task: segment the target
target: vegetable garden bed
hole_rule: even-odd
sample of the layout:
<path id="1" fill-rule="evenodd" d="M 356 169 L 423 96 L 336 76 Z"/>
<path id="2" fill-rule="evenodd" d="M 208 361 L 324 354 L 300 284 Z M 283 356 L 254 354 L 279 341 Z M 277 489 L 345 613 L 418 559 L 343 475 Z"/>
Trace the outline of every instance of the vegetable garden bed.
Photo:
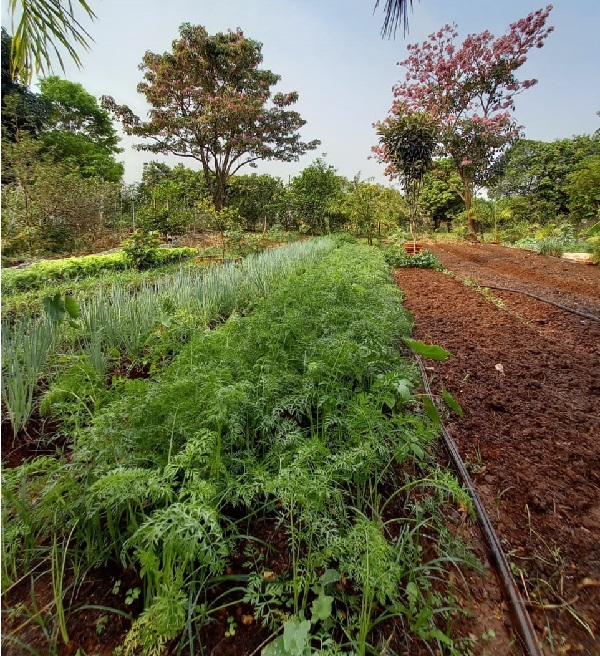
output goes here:
<path id="1" fill-rule="evenodd" d="M 238 300 L 228 305 L 231 316 L 224 325 L 207 325 L 207 315 L 201 313 L 185 347 L 176 329 L 164 321 L 155 339 L 181 344 L 169 361 L 145 378 L 111 380 L 95 375 L 88 355 L 52 379 L 43 406 L 63 427 L 67 440 L 61 455 L 30 460 L 4 472 L 3 569 L 6 645 L 73 653 L 78 648 L 99 651 L 104 631 L 112 648 L 120 641 L 122 655 L 174 653 L 179 649 L 212 653 L 280 653 L 366 653 L 372 649 L 451 649 L 454 592 L 447 570 L 477 565 L 463 543 L 448 529 L 447 515 L 467 512 L 469 501 L 454 478 L 430 457 L 437 433 L 418 403 L 418 374 L 398 349 L 398 338 L 408 335 L 410 324 L 381 253 L 351 244 L 334 250 L 330 240 L 280 250 L 277 280 L 264 275 L 250 261 L 237 279 Z M 111 587 L 96 589 L 97 604 L 84 597 L 91 581 L 108 574 Z M 133 363 L 143 357 L 145 347 L 128 355 Z M 137 293 L 129 301 L 134 308 L 141 300 Z M 283 264 L 296 251 L 292 267 Z"/>

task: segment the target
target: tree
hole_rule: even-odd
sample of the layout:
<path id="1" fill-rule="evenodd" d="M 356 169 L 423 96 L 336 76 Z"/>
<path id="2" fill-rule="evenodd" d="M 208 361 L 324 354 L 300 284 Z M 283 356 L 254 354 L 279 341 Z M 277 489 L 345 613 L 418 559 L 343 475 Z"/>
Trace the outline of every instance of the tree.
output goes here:
<path id="1" fill-rule="evenodd" d="M 337 175 L 336 169 L 332 166 L 327 164 L 323 158 L 319 158 L 307 167 L 296 177 L 291 181 L 291 190 L 293 206 L 296 217 L 301 219 L 308 228 L 312 234 L 330 232 L 332 227 L 330 219 L 337 214 L 336 207 L 342 196 L 343 178 Z"/>
<path id="2" fill-rule="evenodd" d="M 410 229 L 414 241 L 418 211 L 418 203 L 424 176 L 433 164 L 433 157 L 437 143 L 437 132 L 435 122 L 428 114 L 408 111 L 403 105 L 396 103 L 393 109 L 394 114 L 376 125 L 380 144 L 373 149 L 379 161 L 387 163 L 386 174 L 399 178 L 405 193 L 409 208 Z"/>
<path id="3" fill-rule="evenodd" d="M 297 112 L 287 109 L 299 99 L 296 92 L 272 94 L 271 88 L 279 82 L 281 76 L 259 67 L 262 62 L 261 43 L 244 37 L 242 30 L 209 36 L 204 27 L 184 23 L 180 28 L 180 39 L 173 41 L 172 52 L 157 54 L 147 51 L 140 67 L 144 72 L 144 80 L 138 86 L 138 91 L 144 94 L 151 107 L 148 121 L 143 121 L 126 106 L 117 105 L 111 97 L 104 97 L 104 105 L 121 118 L 125 132 L 152 141 L 137 145 L 137 149 L 195 159 L 200 162 L 217 211 L 224 206 L 227 181 L 244 165 L 254 166 L 258 160 L 294 161 L 307 151 L 316 148 L 318 141 L 302 142 L 298 131 L 306 123 Z"/>
<path id="4" fill-rule="evenodd" d="M 1 33 L 1 80 L 2 138 L 14 141 L 17 137 L 17 132 L 24 130 L 35 136 L 47 119 L 49 109 L 45 100 L 38 94 L 32 93 L 28 87 L 13 80 L 11 72 L 12 59 L 11 50 L 12 38 L 3 27 Z"/>
<path id="5" fill-rule="evenodd" d="M 110 215 L 115 209 L 120 185 L 103 181 L 97 177 L 83 178 L 64 163 L 51 161 L 48 154 L 44 154 L 41 142 L 25 133 L 17 142 L 6 142 L 3 146 L 3 165 L 10 170 L 11 183 L 2 186 L 2 247 L 5 254 L 32 253 L 47 251 L 64 251 L 87 247 L 100 236 Z"/>
<path id="6" fill-rule="evenodd" d="M 593 155 L 583 160 L 573 172 L 567 177 L 566 191 L 569 197 L 569 208 L 573 218 L 577 223 L 600 218 L 600 155 Z"/>
<path id="7" fill-rule="evenodd" d="M 571 138 L 547 142 L 521 139 L 508 149 L 499 162 L 499 176 L 490 189 L 490 193 L 493 197 L 507 199 L 517 221 L 546 224 L 559 220 L 570 220 L 571 201 L 568 189 L 569 177 L 588 156 L 600 155 L 600 134 L 594 135 L 578 135 Z"/>
<path id="8" fill-rule="evenodd" d="M 420 209 L 424 216 L 430 218 L 433 223 L 434 230 L 438 230 L 442 223 L 446 224 L 449 233 L 452 222 L 465 206 L 462 200 L 461 187 L 462 183 L 458 175 L 453 168 L 451 160 L 443 159 L 435 162 L 431 170 L 426 173 L 423 179 L 423 184 L 419 200 Z"/>
<path id="9" fill-rule="evenodd" d="M 177 235 L 185 233 L 189 228 L 197 225 L 202 217 L 198 204 L 210 195 L 206 187 L 203 174 L 179 164 L 172 168 L 165 163 L 154 161 L 144 164 L 141 182 L 138 189 L 137 224 L 145 230 L 157 231 L 163 234 Z"/>
<path id="10" fill-rule="evenodd" d="M 474 219 L 471 213 L 471 201 L 477 189 L 489 183 L 495 172 L 494 164 L 500 155 L 517 136 L 520 130 L 512 118 L 515 96 L 538 82 L 533 79 L 521 81 L 516 78 L 516 72 L 526 61 L 529 50 L 533 47 L 540 48 L 553 28 L 544 26 L 553 6 L 549 5 L 510 25 L 508 33 L 496 38 L 488 31 L 470 35 L 458 47 L 455 43 L 458 36 L 457 27 L 445 26 L 423 43 L 408 45 L 409 57 L 398 65 L 406 68 L 406 79 L 394 87 L 395 100 L 391 110 L 391 116 L 412 113 L 426 113 L 434 118 L 438 127 L 440 153 L 451 157 L 463 184 L 463 192 L 469 233 L 476 239 Z"/>
<path id="11" fill-rule="evenodd" d="M 229 206 L 236 209 L 245 222 L 246 230 L 256 230 L 260 225 L 265 233 L 269 226 L 278 222 L 282 209 L 282 202 L 285 190 L 283 183 L 280 178 L 265 174 L 261 175 L 255 174 L 231 177 L 227 192 Z"/>
<path id="12" fill-rule="evenodd" d="M 24 84 L 29 84 L 33 72 L 44 73 L 52 69 L 51 54 L 55 54 L 63 71 L 65 66 L 60 51 L 61 47 L 65 49 L 69 57 L 81 68 L 81 61 L 76 49 L 79 45 L 85 50 L 89 49 L 90 36 L 75 16 L 72 0 L 65 3 L 60 0 L 9 0 L 8 9 L 13 19 L 20 11 L 20 18 L 14 33 L 11 49 L 11 79 L 20 78 Z M 92 19 L 96 16 L 85 0 L 76 0 L 86 16 Z"/>
<path id="13" fill-rule="evenodd" d="M 44 144 L 55 160 L 63 162 L 79 172 L 84 177 L 97 176 L 107 181 L 118 182 L 123 174 L 123 165 L 115 160 L 115 155 L 123 151 L 118 146 L 119 138 L 113 126 L 109 113 L 99 105 L 97 99 L 86 91 L 81 84 L 68 81 L 55 76 L 50 76 L 41 80 L 39 84 L 42 98 L 48 108 L 48 114 L 41 136 Z"/>
<path id="14" fill-rule="evenodd" d="M 359 173 L 350 183 L 343 197 L 342 206 L 350 221 L 352 229 L 358 236 L 366 236 L 369 244 L 372 245 L 375 230 L 381 238 L 381 227 L 388 229 L 397 227 L 401 218 L 405 216 L 406 210 L 404 201 L 400 193 L 396 190 L 373 183 L 373 179 L 361 180 Z"/>

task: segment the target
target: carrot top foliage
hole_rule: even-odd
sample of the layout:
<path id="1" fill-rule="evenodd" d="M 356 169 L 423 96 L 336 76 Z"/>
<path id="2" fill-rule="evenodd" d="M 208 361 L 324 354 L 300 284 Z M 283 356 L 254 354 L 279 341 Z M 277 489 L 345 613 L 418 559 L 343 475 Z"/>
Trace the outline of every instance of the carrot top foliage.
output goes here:
<path id="1" fill-rule="evenodd" d="M 10 472 L 6 482 L 8 520 L 24 528 L 12 530 L 5 548 L 16 562 L 19 544 L 33 534 L 37 543 L 70 534 L 81 567 L 119 561 L 136 570 L 143 583 L 143 609 L 123 643 L 123 654 L 157 654 L 175 638 L 194 653 L 200 646 L 200 627 L 221 608 L 226 593 L 252 605 L 257 621 L 283 632 L 267 653 L 367 653 L 384 639 L 379 627 L 384 618 L 396 618 L 405 629 L 407 641 L 418 639 L 454 649 L 439 621 L 449 617 L 448 601 L 434 582 L 447 564 L 466 557 L 466 552 L 443 526 L 443 511 L 453 499 L 469 504 L 455 480 L 431 464 L 428 454 L 436 429 L 419 414 L 411 392 L 419 379 L 412 365 L 402 357 L 397 347 L 400 337 L 409 335 L 410 321 L 381 253 L 355 245 L 344 245 L 324 255 L 318 264 L 291 272 L 242 314 L 235 312 L 221 328 L 198 331 L 156 379 L 124 381 L 111 399 L 96 410 L 91 424 L 76 431 L 72 457 L 60 465 L 46 459 Z M 267 525 L 286 543 L 284 562 L 277 571 L 267 572 L 259 527 Z M 23 503 L 10 503 L 24 479 L 28 481 L 27 515 Z M 425 558 L 424 540 L 434 540 Z"/>

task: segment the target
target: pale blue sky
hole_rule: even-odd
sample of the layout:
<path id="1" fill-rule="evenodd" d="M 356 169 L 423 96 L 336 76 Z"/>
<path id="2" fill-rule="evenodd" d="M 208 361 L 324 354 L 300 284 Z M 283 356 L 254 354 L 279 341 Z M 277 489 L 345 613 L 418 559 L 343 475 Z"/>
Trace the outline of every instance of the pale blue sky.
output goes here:
<path id="1" fill-rule="evenodd" d="M 281 75 L 280 90 L 297 90 L 301 98 L 295 107 L 308 122 L 303 131 L 304 139 L 321 139 L 322 145 L 296 163 L 263 162 L 257 170 L 287 178 L 296 174 L 322 152 L 343 176 L 351 177 L 360 171 L 363 177 L 374 177 L 377 182 L 387 182 L 381 165 L 368 158 L 376 137 L 372 123 L 385 117 L 392 101 L 391 86 L 403 76 L 396 64 L 406 56 L 406 43 L 420 42 L 446 23 L 456 23 L 461 36 L 486 29 L 499 36 L 509 24 L 544 5 L 538 0 L 481 0 L 475 1 L 415 0 L 407 36 L 399 30 L 394 40 L 381 40 L 382 10 L 373 13 L 373 0 L 89 0 L 98 18 L 88 28 L 94 39 L 90 52 L 82 54 L 83 68 L 79 70 L 69 62 L 64 78 L 82 83 L 94 96 L 109 94 L 143 116 L 146 110 L 144 98 L 135 91 L 142 74 L 137 68 L 146 49 L 156 52 L 168 51 L 181 23 L 203 24 L 210 33 L 241 27 L 246 36 L 263 42 L 264 66 Z M 532 52 L 519 77 L 538 78 L 540 83 L 517 98 L 516 118 L 529 138 L 547 140 L 596 131 L 600 126 L 596 112 L 600 109 L 599 0 L 555 0 L 549 23 L 556 27 L 543 48 Z M 189 165 L 191 160 L 165 158 L 133 150 L 134 139 L 123 140 L 126 182 L 140 180 L 143 161 L 156 159 Z M 3 24 L 10 30 L 10 23 L 3 12 Z"/>

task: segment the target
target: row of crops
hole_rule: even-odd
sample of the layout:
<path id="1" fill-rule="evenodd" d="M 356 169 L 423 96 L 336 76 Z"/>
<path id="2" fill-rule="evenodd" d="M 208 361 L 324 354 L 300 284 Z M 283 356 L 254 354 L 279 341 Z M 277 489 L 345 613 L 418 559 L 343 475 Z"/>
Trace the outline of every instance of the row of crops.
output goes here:
<path id="1" fill-rule="evenodd" d="M 54 643 L 69 641 L 69 600 L 85 576 L 102 566 L 136 573 L 140 606 L 118 652 L 122 654 L 203 653 L 207 626 L 219 621 L 229 627 L 223 639 L 232 638 L 240 607 L 258 630 L 266 632 L 264 655 L 402 652 L 419 645 L 454 654 L 461 647 L 449 637 L 455 609 L 447 570 L 475 565 L 467 549 L 448 526 L 447 518 L 470 502 L 453 477 L 434 463 L 435 427 L 421 411 L 418 372 L 399 350 L 400 339 L 409 335 L 411 323 L 382 254 L 374 249 L 325 239 L 290 246 L 206 273 L 178 272 L 131 289 L 118 284 L 87 301 L 61 323 L 44 316 L 13 321 L 4 331 L 3 400 L 16 429 L 26 428 L 42 379 L 47 383 L 40 410 L 52 416 L 69 441 L 63 457 L 41 456 L 3 472 L 3 587 L 8 589 L 45 560 L 52 572 L 55 615 Z M 114 376 L 115 359 L 131 366 L 152 362 L 144 377 Z"/>

